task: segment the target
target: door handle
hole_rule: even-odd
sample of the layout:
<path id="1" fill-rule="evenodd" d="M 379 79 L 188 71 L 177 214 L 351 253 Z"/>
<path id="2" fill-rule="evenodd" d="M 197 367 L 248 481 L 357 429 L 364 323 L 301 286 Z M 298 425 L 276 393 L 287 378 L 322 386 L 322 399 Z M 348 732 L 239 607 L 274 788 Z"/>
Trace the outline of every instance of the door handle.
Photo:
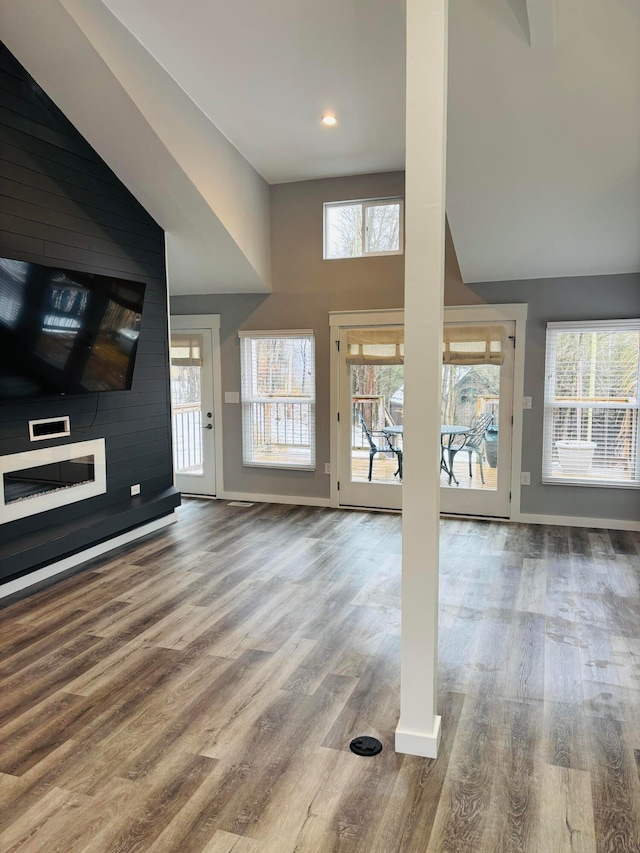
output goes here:
<path id="1" fill-rule="evenodd" d="M 206 429 L 210 430 L 213 429 L 213 425 L 210 423 L 206 425 L 201 428 Z"/>

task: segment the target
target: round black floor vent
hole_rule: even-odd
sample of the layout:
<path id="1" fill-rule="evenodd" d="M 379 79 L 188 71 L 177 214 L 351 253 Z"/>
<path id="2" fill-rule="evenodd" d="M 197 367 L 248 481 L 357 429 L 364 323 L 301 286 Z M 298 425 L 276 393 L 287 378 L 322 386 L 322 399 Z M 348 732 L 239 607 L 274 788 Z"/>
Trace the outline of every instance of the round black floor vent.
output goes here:
<path id="1" fill-rule="evenodd" d="M 360 756 L 374 756 L 382 751 L 382 744 L 378 739 L 368 736 L 360 736 L 353 739 L 350 744 L 351 751 Z"/>

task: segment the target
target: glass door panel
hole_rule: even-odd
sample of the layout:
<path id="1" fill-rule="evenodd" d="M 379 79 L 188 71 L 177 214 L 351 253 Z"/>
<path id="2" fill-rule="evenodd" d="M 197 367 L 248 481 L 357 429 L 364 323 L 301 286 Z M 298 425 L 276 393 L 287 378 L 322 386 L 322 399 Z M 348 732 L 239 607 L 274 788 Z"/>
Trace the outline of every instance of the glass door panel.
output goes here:
<path id="1" fill-rule="evenodd" d="M 340 504 L 345 505 L 400 509 L 403 460 L 404 366 L 403 361 L 403 327 L 380 327 L 376 329 L 343 330 L 341 341 L 340 472 Z"/>
<path id="2" fill-rule="evenodd" d="M 181 491 L 192 494 L 215 495 L 215 452 L 213 410 L 212 346 L 210 330 L 185 329 L 181 331 L 176 328 L 178 319 L 172 323 L 171 346 L 171 377 L 173 457 L 176 484 Z"/>
<path id="3" fill-rule="evenodd" d="M 442 367 L 440 474 L 441 496 L 441 511 L 495 517 L 508 517 L 510 512 L 510 458 L 513 380 L 513 347 L 510 337 L 514 331 L 512 323 L 495 324 L 491 327 L 471 323 L 463 325 L 445 324 L 445 362 Z M 457 342 L 457 350 L 447 356 L 446 339 Z M 491 331 L 496 342 L 491 343 Z"/>

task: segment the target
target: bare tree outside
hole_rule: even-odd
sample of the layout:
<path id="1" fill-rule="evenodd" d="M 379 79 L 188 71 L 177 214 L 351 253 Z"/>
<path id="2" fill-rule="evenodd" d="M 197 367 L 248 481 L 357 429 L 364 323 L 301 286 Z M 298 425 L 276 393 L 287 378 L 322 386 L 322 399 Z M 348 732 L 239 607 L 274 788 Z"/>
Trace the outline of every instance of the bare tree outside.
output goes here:
<path id="1" fill-rule="evenodd" d="M 555 344 L 555 406 L 553 414 L 553 443 L 572 441 L 594 443 L 593 468 L 603 468 L 610 472 L 617 468 L 622 478 L 631 477 L 636 466 L 638 419 L 637 403 L 640 379 L 640 334 L 636 331 L 581 331 L 558 332 Z"/>
<path id="2" fill-rule="evenodd" d="M 328 257 L 333 258 L 343 258 L 356 257 L 362 255 L 362 205 L 358 203 L 354 205 L 344 205 L 327 208 L 327 235 Z"/>
<path id="3" fill-rule="evenodd" d="M 315 464 L 315 425 L 314 402 L 315 394 L 314 343 L 311 337 L 284 336 L 245 338 L 242 343 L 243 377 L 243 407 L 244 461 L 249 464 L 268 464 L 274 467 L 309 467 Z"/>
<path id="4" fill-rule="evenodd" d="M 397 252 L 400 248 L 400 201 L 375 204 L 360 202 L 351 204 L 328 206 L 326 210 L 326 240 L 327 256 L 332 259 L 358 257 L 368 253 Z"/>
<path id="5" fill-rule="evenodd" d="M 397 251 L 400 247 L 400 207 L 399 203 L 387 204 L 366 207 L 366 252 L 378 252 Z"/>

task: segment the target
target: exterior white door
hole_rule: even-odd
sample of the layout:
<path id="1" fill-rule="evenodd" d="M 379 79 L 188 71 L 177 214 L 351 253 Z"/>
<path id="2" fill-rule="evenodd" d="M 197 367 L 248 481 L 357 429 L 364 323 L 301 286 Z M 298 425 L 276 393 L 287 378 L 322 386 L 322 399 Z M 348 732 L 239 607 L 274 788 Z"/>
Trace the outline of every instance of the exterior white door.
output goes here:
<path id="1" fill-rule="evenodd" d="M 401 509 L 403 455 L 402 446 L 403 391 L 404 383 L 404 326 L 389 326 L 342 328 L 340 332 L 339 365 L 339 428 L 338 432 L 339 472 L 339 505 L 396 509 Z"/>
<path id="2" fill-rule="evenodd" d="M 445 348 L 442 379 L 441 444 L 441 511 L 446 513 L 504 518 L 510 518 L 511 486 L 511 458 L 513 407 L 515 323 L 511 322 L 491 322 L 444 323 Z"/>
<path id="3" fill-rule="evenodd" d="M 198 318 L 179 316 L 171 317 L 171 387 L 174 473 L 176 486 L 183 493 L 207 496 L 216 496 L 216 453 L 214 404 L 213 337 L 212 328 L 194 328 L 193 323 Z"/>

